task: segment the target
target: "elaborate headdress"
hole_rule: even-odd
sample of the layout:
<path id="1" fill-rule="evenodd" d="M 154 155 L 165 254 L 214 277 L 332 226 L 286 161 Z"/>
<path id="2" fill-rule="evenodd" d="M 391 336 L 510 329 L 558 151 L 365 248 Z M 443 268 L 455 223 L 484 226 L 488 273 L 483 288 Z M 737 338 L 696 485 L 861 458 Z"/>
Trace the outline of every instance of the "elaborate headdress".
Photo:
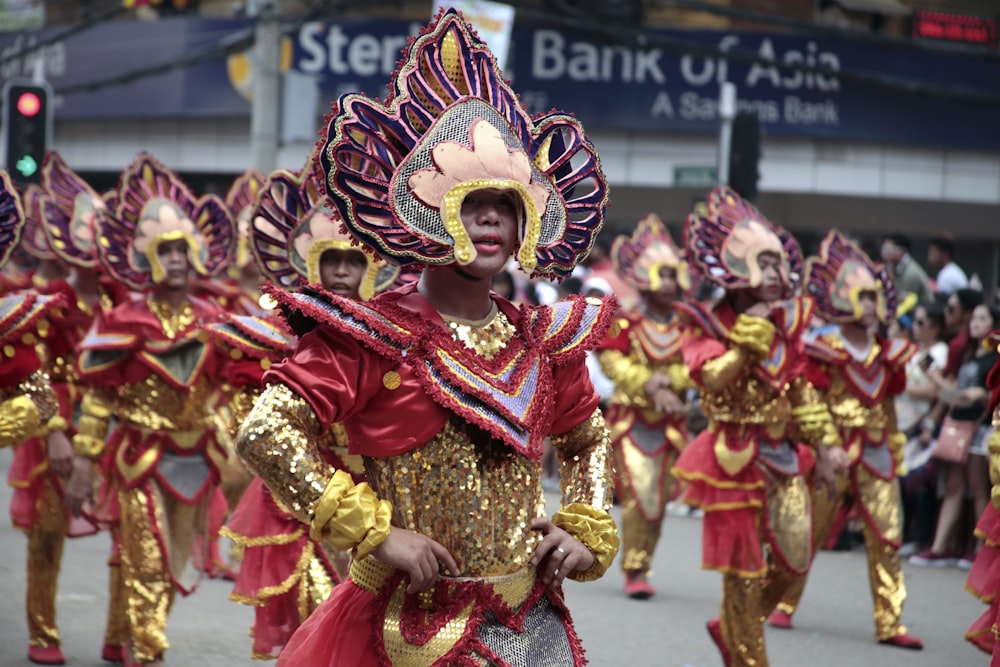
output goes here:
<path id="1" fill-rule="evenodd" d="M 688 260 L 692 262 L 705 279 L 728 290 L 760 287 L 762 274 L 758 261 L 760 254 L 771 252 L 781 259 L 780 270 L 787 297 L 791 295 L 801 279 L 803 259 L 801 250 L 795 238 L 781 227 L 770 222 L 752 205 L 728 187 L 720 187 L 711 191 L 704 211 L 695 211 L 688 216 L 684 229 L 684 243 Z"/>
<path id="2" fill-rule="evenodd" d="M 35 259 L 42 261 L 54 260 L 58 257 L 50 246 L 45 230 L 43 214 L 43 208 L 44 190 L 39 186 L 31 183 L 24 190 L 21 196 L 24 218 L 24 228 L 22 232 L 20 247 Z"/>
<path id="3" fill-rule="evenodd" d="M 297 173 L 286 170 L 277 170 L 268 177 L 252 213 L 253 226 L 252 248 L 265 275 L 275 283 L 287 289 L 320 282 L 319 265 L 323 252 L 333 249 L 361 251 L 358 242 L 345 231 L 339 214 L 320 192 L 312 167 L 313 155 L 302 171 Z M 368 265 L 360 286 L 360 298 L 367 300 L 393 283 L 398 273 L 398 268 L 366 255 Z"/>
<path id="4" fill-rule="evenodd" d="M 251 225 L 252 211 L 266 179 L 263 173 L 256 169 L 249 169 L 237 178 L 231 186 L 226 195 L 225 202 L 234 221 L 236 229 L 237 241 L 236 252 L 233 261 L 237 268 L 242 268 L 254 259 L 251 247 L 251 238 L 252 232 Z"/>
<path id="5" fill-rule="evenodd" d="M 74 265 L 86 268 L 96 267 L 99 263 L 97 236 L 97 219 L 101 211 L 107 208 L 107 202 L 77 174 L 71 170 L 57 153 L 51 152 L 46 155 L 42 168 L 42 180 L 44 195 L 41 199 L 42 226 L 51 248 L 62 260 Z"/>
<path id="6" fill-rule="evenodd" d="M 224 267 L 235 244 L 234 224 L 224 203 L 218 196 L 207 195 L 197 200 L 177 175 L 148 154 L 140 154 L 122 174 L 117 194 L 117 205 L 114 211 L 104 209 L 99 218 L 99 249 L 103 261 L 113 275 L 134 289 L 143 289 L 163 280 L 164 272 L 157 256 L 157 248 L 162 242 L 185 239 L 192 268 L 203 276 L 215 275 Z"/>
<path id="7" fill-rule="evenodd" d="M 864 292 L 874 293 L 876 300 L 876 312 L 880 322 L 886 323 L 894 317 L 897 305 L 897 297 L 894 282 L 883 264 L 873 262 L 867 254 L 837 230 L 832 230 L 823 238 L 818 255 L 810 257 L 806 263 L 805 276 L 806 292 L 814 299 L 818 313 L 825 319 L 832 322 L 853 322 L 859 320 L 861 313 L 860 295 Z"/>
<path id="8" fill-rule="evenodd" d="M 613 267 L 631 287 L 641 291 L 654 291 L 660 288 L 659 270 L 663 267 L 674 269 L 676 273 L 678 286 L 686 292 L 690 287 L 686 261 L 682 260 L 682 254 L 675 244 L 668 229 L 657 215 L 650 213 L 640 221 L 636 229 L 630 237 L 625 235 L 618 236 L 615 240 L 610 253 Z"/>
<path id="9" fill-rule="evenodd" d="M 18 243 L 24 226 L 25 215 L 20 198 L 15 187 L 6 171 L 0 171 L 0 268 L 4 265 Z"/>
<path id="10" fill-rule="evenodd" d="M 492 53 L 454 9 L 444 12 L 409 45 L 390 85 L 390 95 L 384 104 L 356 93 L 343 96 L 330 120 L 319 162 L 326 192 L 351 231 L 373 250 L 397 264 L 469 264 L 477 254 L 460 220 L 461 203 L 468 192 L 491 187 L 516 192 L 520 210 L 517 258 L 523 268 L 537 275 L 564 276 L 587 254 L 603 221 L 609 191 L 595 150 L 578 121 L 568 115 L 552 112 L 531 118 L 504 77 Z"/>

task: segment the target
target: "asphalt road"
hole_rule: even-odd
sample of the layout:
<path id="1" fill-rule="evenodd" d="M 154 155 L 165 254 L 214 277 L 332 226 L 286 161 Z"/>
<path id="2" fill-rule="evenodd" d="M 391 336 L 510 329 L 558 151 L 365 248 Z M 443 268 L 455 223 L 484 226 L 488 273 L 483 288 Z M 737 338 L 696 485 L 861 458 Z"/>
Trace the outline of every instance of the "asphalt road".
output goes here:
<path id="1" fill-rule="evenodd" d="M 964 629 L 983 609 L 963 588 L 965 573 L 956 569 L 905 567 L 909 597 L 903 618 L 911 632 L 923 638 L 928 646 L 921 653 L 879 646 L 872 639 L 871 605 L 863 552 L 824 552 L 819 555 L 793 631 L 769 630 L 767 638 L 772 666 L 985 667 L 990 660 L 963 640 Z M 718 613 L 721 576 L 700 569 L 700 520 L 669 516 L 655 561 L 653 581 L 659 593 L 649 601 L 631 601 L 622 594 L 623 578 L 616 565 L 602 580 L 587 584 L 567 583 L 566 595 L 592 666 L 717 667 L 722 664 L 704 629 L 705 621 Z M 223 581 L 206 581 L 193 596 L 177 600 L 167 632 L 173 647 L 166 653 L 169 666 L 226 667 L 255 664 L 249 659 L 251 609 L 226 600 L 231 584 Z M 103 637 L 109 537 L 99 535 L 70 541 L 66 547 L 58 604 L 63 647 L 70 665 L 95 667 L 106 664 L 98 657 Z M 25 574 L 26 540 L 5 518 L 0 531 L 0 667 L 29 666 L 23 605 Z M 0 492 L 0 511 L 6 516 L 11 491 L 5 484 Z M 11 452 L 0 450 L 0 472 L 6 473 Z"/>

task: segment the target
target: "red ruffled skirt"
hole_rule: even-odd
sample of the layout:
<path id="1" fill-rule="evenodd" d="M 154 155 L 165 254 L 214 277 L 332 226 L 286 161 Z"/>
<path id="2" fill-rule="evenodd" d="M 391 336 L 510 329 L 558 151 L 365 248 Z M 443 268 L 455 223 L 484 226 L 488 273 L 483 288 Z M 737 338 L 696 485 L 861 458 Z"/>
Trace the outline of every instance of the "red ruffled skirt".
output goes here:
<path id="1" fill-rule="evenodd" d="M 980 518 L 976 528 L 976 536 L 984 540 L 967 578 L 966 588 L 989 607 L 968 629 L 965 635 L 967 640 L 983 651 L 993 656 L 991 665 L 1000 665 L 1000 644 L 997 640 L 997 624 L 1000 619 L 1000 515 L 992 505 L 988 505 Z"/>
<path id="2" fill-rule="evenodd" d="M 15 449 L 7 480 L 13 491 L 9 511 L 12 524 L 21 530 L 28 531 L 41 519 L 40 504 L 47 484 L 51 485 L 61 501 L 63 496 L 63 482 L 49 469 L 47 446 L 41 438 L 35 437 L 20 444 Z M 89 512 L 78 518 L 71 516 L 67 511 L 67 536 L 74 537 L 92 535 L 99 531 Z"/>
<path id="3" fill-rule="evenodd" d="M 293 634 L 312 610 L 310 605 L 304 605 L 300 587 L 310 568 L 320 564 L 335 585 L 339 579 L 320 545 L 308 536 L 308 527 L 278 507 L 260 478 L 255 478 L 247 489 L 222 533 L 244 548 L 243 558 L 229 599 L 255 607 L 255 621 L 251 633 L 254 638 L 253 652 L 254 658 L 273 658 L 278 656 Z"/>

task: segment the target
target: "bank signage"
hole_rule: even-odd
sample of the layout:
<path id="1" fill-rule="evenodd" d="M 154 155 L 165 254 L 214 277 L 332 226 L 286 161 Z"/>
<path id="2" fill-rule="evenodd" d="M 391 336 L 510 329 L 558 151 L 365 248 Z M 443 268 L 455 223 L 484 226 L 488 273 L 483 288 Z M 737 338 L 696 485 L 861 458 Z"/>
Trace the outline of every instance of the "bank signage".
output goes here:
<path id="1" fill-rule="evenodd" d="M 633 49 L 597 43 L 549 26 L 515 26 L 506 72 L 532 113 L 558 108 L 570 109 L 592 130 L 668 133 L 714 134 L 718 126 L 717 98 L 721 81 L 736 84 L 739 109 L 757 112 L 766 135 L 991 150 L 1000 150 L 1000 61 L 954 54 L 934 53 L 906 46 L 882 46 L 856 41 L 770 33 L 697 30 L 661 30 L 654 33 L 649 48 Z M 317 121 L 332 99 L 353 90 L 381 96 L 408 36 L 416 34 L 421 24 L 389 20 L 347 20 L 306 23 L 287 38 L 284 70 L 295 75 L 297 89 L 306 84 L 302 104 L 316 104 Z M 246 97 L 252 86 L 252 62 L 245 56 L 236 56 L 98 91 L 65 96 L 56 118 L 172 116 L 245 116 L 251 107 Z M 239 20 L 176 19 L 147 23 L 110 24 L 90 30 L 44 53 L 55 89 L 138 67 L 148 62 L 209 48 L 249 25 Z M 0 73 L 5 77 L 19 75 L 26 64 L 13 61 Z M 0 54 L 10 50 L 13 38 L 0 39 Z M 803 65 L 813 71 L 784 69 L 781 65 Z M 957 98 L 945 93 L 958 90 L 964 95 Z"/>

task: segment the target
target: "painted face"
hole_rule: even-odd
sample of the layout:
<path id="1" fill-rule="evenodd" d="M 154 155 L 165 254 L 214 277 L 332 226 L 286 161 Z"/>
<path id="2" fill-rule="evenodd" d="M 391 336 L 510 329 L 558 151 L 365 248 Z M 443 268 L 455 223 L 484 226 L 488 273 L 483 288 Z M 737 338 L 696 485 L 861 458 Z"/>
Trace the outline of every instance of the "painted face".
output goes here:
<path id="1" fill-rule="evenodd" d="M 476 258 L 470 263 L 462 267 L 463 271 L 481 279 L 489 279 L 504 269 L 515 247 L 517 239 L 517 219 L 520 212 L 519 200 L 517 195 L 508 191 L 495 189 L 484 189 L 469 193 L 461 204 L 461 217 L 462 223 L 477 253 Z"/>
<path id="2" fill-rule="evenodd" d="M 156 249 L 157 258 L 164 272 L 164 278 L 160 283 L 169 289 L 183 289 L 187 287 L 191 267 L 188 255 L 188 244 L 185 238 L 160 242 Z"/>
<path id="3" fill-rule="evenodd" d="M 969 324 L 969 329 L 970 337 L 977 340 L 983 340 L 995 327 L 995 323 L 989 309 L 984 305 L 980 305 L 975 308 L 972 314 Z"/>
<path id="4" fill-rule="evenodd" d="M 325 289 L 335 294 L 349 298 L 358 299 L 360 286 L 367 269 L 368 261 L 364 253 L 359 250 L 335 249 L 330 249 L 323 252 L 320 258 L 319 266 L 320 282 Z"/>
<path id="5" fill-rule="evenodd" d="M 871 291 L 863 291 L 858 294 L 858 303 L 860 311 L 858 322 L 862 327 L 867 328 L 871 327 L 878 323 L 877 304 L 877 296 L 875 292 Z"/>
<path id="6" fill-rule="evenodd" d="M 645 299 L 652 305 L 666 307 L 672 305 L 677 300 L 679 292 L 678 278 L 676 269 L 670 267 L 662 266 L 658 269 L 659 284 L 659 288 L 655 290 L 646 291 L 642 293 Z"/>
<path id="7" fill-rule="evenodd" d="M 761 276 L 760 286 L 751 290 L 750 293 L 756 300 L 769 302 L 778 300 L 784 291 L 784 284 L 781 271 L 782 265 L 781 257 L 776 253 L 768 251 L 757 256 L 757 263 Z"/>

